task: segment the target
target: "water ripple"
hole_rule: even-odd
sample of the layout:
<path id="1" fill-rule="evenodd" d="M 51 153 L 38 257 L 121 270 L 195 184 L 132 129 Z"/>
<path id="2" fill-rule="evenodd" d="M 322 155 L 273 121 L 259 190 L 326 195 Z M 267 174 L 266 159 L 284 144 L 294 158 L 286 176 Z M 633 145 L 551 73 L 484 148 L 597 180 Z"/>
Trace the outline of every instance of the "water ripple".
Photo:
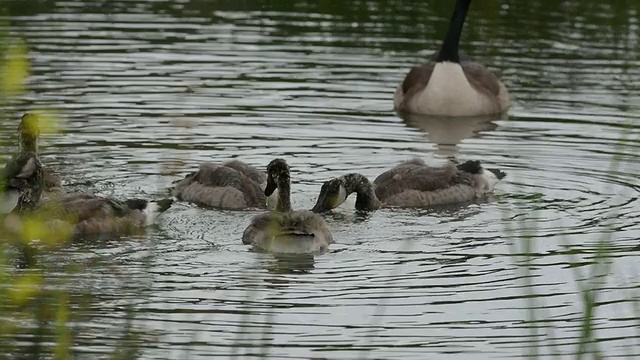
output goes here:
<path id="1" fill-rule="evenodd" d="M 64 176 L 66 184 L 114 196 L 166 196 L 167 186 L 203 161 L 222 161 L 235 157 L 262 168 L 275 156 L 284 156 L 292 167 L 294 208 L 311 208 L 322 181 L 354 170 L 372 178 L 397 163 L 416 155 L 436 164 L 446 158 L 477 159 L 509 173 L 494 197 L 473 204 L 433 210 L 382 210 L 367 216 L 353 212 L 353 199 L 327 218 L 337 242 L 325 256 L 295 261 L 250 252 L 240 242 L 241 233 L 256 211 L 215 211 L 177 203 L 147 237 L 95 244 L 79 244 L 50 255 L 55 277 L 65 281 L 74 297 L 93 294 L 75 350 L 88 356 L 104 354 L 117 345 L 127 306 L 133 306 L 135 326 L 150 338 L 140 343 L 143 359 L 208 358 L 212 353 L 257 358 L 266 352 L 274 358 L 424 358 L 427 353 L 440 359 L 519 358 L 534 350 L 550 355 L 547 331 L 554 331 L 557 349 L 565 355 L 577 351 L 582 315 L 580 291 L 584 281 L 576 281 L 574 268 L 585 269 L 596 261 L 603 237 L 614 240 L 606 244 L 617 282 L 627 273 L 625 283 L 603 285 L 595 323 L 600 350 L 609 357 L 634 355 L 638 334 L 631 331 L 638 322 L 630 304 L 636 275 L 640 208 L 637 176 L 638 128 L 633 126 L 638 98 L 632 84 L 640 75 L 640 63 L 633 53 L 638 10 L 614 11 L 613 5 L 565 1 L 561 12 L 543 1 L 474 4 L 462 41 L 467 52 L 501 73 L 515 101 L 507 117 L 474 121 L 400 118 L 392 112 L 392 94 L 407 69 L 436 48 L 449 16 L 450 4 L 373 0 L 326 5 L 305 2 L 250 3 L 245 2 L 159 1 L 50 1 L 32 10 L 10 6 L 10 31 L 26 36 L 33 68 L 27 95 L 6 110 L 14 114 L 31 107 L 58 109 L 64 120 L 61 133 L 44 137 L 43 162 Z M 13 137 L 13 122 L 0 130 L 4 153 Z M 543 319 L 530 324 L 528 317 L 532 299 Z M 531 242 L 530 264 L 525 263 L 524 242 Z M 81 275 L 69 270 L 71 264 L 87 264 Z"/>

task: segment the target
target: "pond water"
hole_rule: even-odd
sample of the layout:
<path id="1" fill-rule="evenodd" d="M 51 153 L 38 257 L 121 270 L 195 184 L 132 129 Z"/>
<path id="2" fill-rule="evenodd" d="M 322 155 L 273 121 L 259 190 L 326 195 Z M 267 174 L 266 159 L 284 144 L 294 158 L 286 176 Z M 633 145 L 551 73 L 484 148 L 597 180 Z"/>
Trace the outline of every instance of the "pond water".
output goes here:
<path id="1" fill-rule="evenodd" d="M 470 205 L 431 210 L 382 210 L 365 216 L 354 212 L 352 200 L 326 217 L 337 241 L 329 253 L 296 264 L 249 251 L 239 240 L 254 211 L 215 211 L 184 204 L 175 204 L 146 236 L 91 244 L 75 244 L 42 258 L 52 281 L 68 289 L 71 299 L 91 294 L 75 324 L 80 329 L 73 349 L 83 358 L 97 358 L 123 346 L 137 346 L 143 359 L 208 358 L 212 355 L 281 358 L 513 359 L 535 354 L 573 355 L 578 351 L 585 303 L 581 292 L 595 278 L 601 279 L 594 318 L 596 349 L 607 358 L 640 356 L 639 269 L 640 208 L 637 154 L 640 150 L 640 51 L 638 45 L 640 4 L 630 2 L 519 0 L 474 1 L 461 41 L 466 52 L 499 74 L 512 93 L 513 105 L 506 116 L 490 121 L 452 121 L 399 118 L 392 110 L 393 93 L 409 67 L 425 59 L 439 45 L 452 10 L 452 2 L 405 0 L 371 0 L 332 2 L 287 0 L 277 1 L 42 1 L 7 1 L 9 28 L 28 42 L 33 69 L 26 95 L 8 111 L 13 114 L 32 108 L 56 109 L 63 119 L 60 132 L 45 137 L 42 161 L 62 175 L 67 185 L 118 197 L 164 197 L 168 186 L 203 161 L 222 161 L 235 157 L 263 168 L 274 157 L 284 157 L 292 167 L 292 201 L 295 208 L 311 208 L 323 181 L 354 170 L 372 178 L 401 161 L 417 156 L 436 164 L 447 158 L 476 159 L 509 173 L 492 198 Z M 121 344 L 128 313 L 139 336 Z M 2 124 L 2 140 L 12 139 L 15 123 Z M 593 269 L 596 262 L 612 264 L 606 278 Z M 596 259 L 600 240 L 607 239 L 605 258 Z M 18 348 L 29 351 L 30 337 L 25 333 Z"/>

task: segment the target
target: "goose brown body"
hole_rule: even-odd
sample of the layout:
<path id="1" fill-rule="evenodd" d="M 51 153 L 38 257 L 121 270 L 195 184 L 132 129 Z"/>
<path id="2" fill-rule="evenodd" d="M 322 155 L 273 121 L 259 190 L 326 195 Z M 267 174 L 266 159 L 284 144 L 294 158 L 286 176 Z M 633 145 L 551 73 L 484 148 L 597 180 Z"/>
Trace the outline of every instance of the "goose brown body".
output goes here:
<path id="1" fill-rule="evenodd" d="M 328 181 L 324 183 L 313 210 L 315 212 L 321 212 L 329 210 L 342 204 L 351 193 L 356 193 L 356 210 L 374 210 L 383 207 L 424 207 L 444 205 L 469 201 L 487 194 L 492 191 L 496 183 L 504 177 L 505 173 L 495 169 L 484 169 L 478 161 L 468 161 L 462 164 L 455 164 L 451 162 L 441 167 L 434 167 L 427 165 L 422 159 L 413 159 L 400 164 L 378 176 L 373 183 L 361 174 L 348 174 Z"/>
<path id="2" fill-rule="evenodd" d="M 209 162 L 201 164 L 198 171 L 189 174 L 175 185 L 173 193 L 178 199 L 185 201 L 207 206 L 225 209 L 267 208 L 267 198 L 264 194 L 264 188 L 266 184 L 266 175 L 250 165 L 237 160 L 233 160 L 222 164 L 217 164 Z"/>
<path id="3" fill-rule="evenodd" d="M 169 208 L 172 200 L 163 200 L 156 202 L 152 202 L 140 199 L 131 199 L 124 201 L 88 194 L 77 193 L 60 197 L 45 201 L 26 215 L 31 225 L 36 224 L 52 236 L 57 236 L 66 240 L 107 234 L 112 235 L 128 235 L 142 233 L 148 225 L 153 224 L 158 214 Z M 27 230 L 21 219 L 13 217 L 5 220 L 5 225 L 12 233 L 23 233 Z"/>
<path id="4" fill-rule="evenodd" d="M 438 63 L 432 62 L 412 68 L 395 92 L 394 99 L 394 108 L 399 111 L 427 115 L 461 117 L 501 114 L 510 107 L 510 97 L 506 86 L 489 70 L 479 63 L 468 61 L 457 64 L 453 63 Z"/>
<path id="5" fill-rule="evenodd" d="M 473 61 L 459 50 L 459 42 L 462 30 L 471 0 L 457 0 L 454 12 L 451 19 L 448 31 L 445 37 L 440 50 L 436 52 L 428 63 L 413 67 L 407 74 L 396 90 L 394 97 L 394 108 L 399 111 L 418 114 L 453 117 L 464 117 L 499 114 L 509 108 L 510 102 L 508 91 L 506 87 L 498 77 L 481 64 Z"/>
<path id="6" fill-rule="evenodd" d="M 124 201 L 119 201 L 111 198 L 81 193 L 77 193 L 51 199 L 43 202 L 30 213 L 30 220 L 43 225 L 51 234 L 63 234 L 70 239 L 103 235 L 129 235 L 143 232 L 146 227 L 154 222 L 157 215 L 167 209 L 171 204 L 171 200 L 163 200 L 156 203 L 140 199 L 131 199 Z M 14 232 L 24 231 L 14 224 Z"/>
<path id="7" fill-rule="evenodd" d="M 62 186 L 62 180 L 50 169 L 44 166 L 43 172 L 44 182 L 44 186 L 39 203 L 55 198 L 58 198 L 66 195 L 66 192 Z"/>

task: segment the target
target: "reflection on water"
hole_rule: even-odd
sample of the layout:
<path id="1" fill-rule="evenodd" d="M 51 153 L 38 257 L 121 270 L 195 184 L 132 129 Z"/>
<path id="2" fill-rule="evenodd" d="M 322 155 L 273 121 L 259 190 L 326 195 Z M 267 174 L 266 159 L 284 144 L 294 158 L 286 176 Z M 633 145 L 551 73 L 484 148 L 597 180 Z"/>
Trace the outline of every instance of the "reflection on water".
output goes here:
<path id="1" fill-rule="evenodd" d="M 432 210 L 386 209 L 364 215 L 353 210 L 353 200 L 326 217 L 336 241 L 327 254 L 300 262 L 251 252 L 241 242 L 241 233 L 257 211 L 214 211 L 180 203 L 171 208 L 148 236 L 96 244 L 78 244 L 44 257 L 52 288 L 65 287 L 78 316 L 75 350 L 86 358 L 138 345 L 142 359 L 209 358 L 213 355 L 284 358 L 514 359 L 538 350 L 543 358 L 552 352 L 576 354 L 583 312 L 580 277 L 590 278 L 586 269 L 599 257 L 600 239 L 610 237 L 611 276 L 600 288 L 594 320 L 598 350 L 607 358 L 638 355 L 638 314 L 631 301 L 637 294 L 639 218 L 638 172 L 637 82 L 640 72 L 636 41 L 640 2 L 530 1 L 501 0 L 473 2 L 462 40 L 464 51 L 502 76 L 515 103 L 505 118 L 457 120 L 402 118 L 392 111 L 393 92 L 409 67 L 424 60 L 438 45 L 451 12 L 451 2 L 383 0 L 348 2 L 275 1 L 42 1 L 25 6 L 22 1 L 7 1 L 10 31 L 23 34 L 30 47 L 33 69 L 28 93 L 5 111 L 16 114 L 33 107 L 59 109 L 66 120 L 62 133 L 44 138 L 42 161 L 63 176 L 66 185 L 119 197 L 165 196 L 167 187 L 204 161 L 223 161 L 234 157 L 263 168 L 275 157 L 285 157 L 292 169 L 292 200 L 294 209 L 310 209 L 324 180 L 354 171 L 372 178 L 401 161 L 417 156 L 435 164 L 444 158 L 475 159 L 509 173 L 493 197 L 480 202 Z M 26 331 L 14 346 L 26 354 L 34 343 L 47 347 L 56 342 L 53 332 L 38 343 L 33 331 Z M 0 139 L 12 139 L 14 124 L 1 124 Z M 524 265 L 522 244 L 531 244 L 532 266 Z M 537 322 L 530 321 L 528 308 L 539 309 Z M 140 336 L 123 337 L 129 324 Z M 128 307 L 134 318 L 127 323 Z M 557 349 L 548 347 L 555 337 Z"/>
<path id="2" fill-rule="evenodd" d="M 273 260 L 267 260 L 271 262 L 271 264 L 267 266 L 268 272 L 279 273 L 305 273 L 309 272 L 314 269 L 314 264 L 315 260 L 313 256 L 294 256 L 274 255 Z M 267 258 L 271 259 L 271 257 Z"/>
<path id="3" fill-rule="evenodd" d="M 452 118 L 446 117 L 427 116 L 407 113 L 400 113 L 399 115 L 405 122 L 410 127 L 416 128 L 425 133 L 427 141 L 435 146 L 435 154 L 440 157 L 454 159 L 460 150 L 459 144 L 464 140 L 478 136 L 479 133 L 495 130 L 498 126 L 494 121 L 498 120 L 504 116 L 500 115 Z"/>

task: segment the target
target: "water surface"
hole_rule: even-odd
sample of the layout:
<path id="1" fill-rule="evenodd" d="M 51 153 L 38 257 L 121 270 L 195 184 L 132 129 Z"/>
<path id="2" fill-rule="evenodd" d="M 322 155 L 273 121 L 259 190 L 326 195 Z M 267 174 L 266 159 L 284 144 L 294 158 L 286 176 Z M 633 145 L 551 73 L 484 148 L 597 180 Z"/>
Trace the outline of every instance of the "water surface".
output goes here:
<path id="1" fill-rule="evenodd" d="M 461 45 L 470 55 L 500 74 L 512 94 L 513 105 L 506 116 L 491 121 L 400 118 L 392 110 L 393 93 L 409 67 L 426 59 L 443 37 L 451 10 L 450 2 L 383 0 L 331 3 L 303 1 L 42 1 L 26 6 L 22 1 L 8 1 L 9 31 L 26 37 L 33 66 L 28 93 L 7 111 L 15 114 L 30 108 L 56 108 L 64 119 L 61 133 L 46 136 L 42 161 L 62 175 L 68 185 L 118 197 L 165 197 L 167 186 L 204 161 L 222 161 L 236 157 L 262 168 L 274 157 L 284 157 L 292 167 L 294 208 L 311 208 L 323 180 L 356 170 L 372 178 L 396 163 L 417 156 L 437 165 L 447 158 L 476 159 L 509 173 L 492 198 L 477 203 L 434 210 L 382 210 L 365 216 L 352 211 L 353 199 L 327 218 L 337 242 L 326 255 L 295 264 L 248 251 L 239 238 L 255 211 L 212 211 L 181 203 L 170 209 L 147 236 L 93 244 L 77 244 L 45 257 L 52 279 L 66 286 L 74 299 L 88 293 L 93 297 L 76 322 L 81 330 L 74 348 L 87 358 L 111 352 L 119 344 L 127 309 L 134 311 L 133 327 L 142 333 L 140 340 L 126 344 L 140 346 L 142 359 L 208 358 L 212 355 L 283 358 L 515 359 L 533 352 L 571 354 L 577 352 L 583 308 L 580 276 L 589 277 L 599 240 L 610 237 L 611 273 L 602 287 L 595 316 L 597 348 L 608 358 L 638 355 L 639 317 L 632 300 L 638 294 L 639 174 L 639 95 L 638 5 L 627 2 L 512 0 L 474 2 Z M 523 254 L 525 241 L 530 241 L 533 263 L 527 268 Z M 14 122 L 2 125 L 1 138 L 12 139 Z M 543 322 L 529 323 L 531 307 Z M 25 352 L 31 338 L 23 337 Z"/>

